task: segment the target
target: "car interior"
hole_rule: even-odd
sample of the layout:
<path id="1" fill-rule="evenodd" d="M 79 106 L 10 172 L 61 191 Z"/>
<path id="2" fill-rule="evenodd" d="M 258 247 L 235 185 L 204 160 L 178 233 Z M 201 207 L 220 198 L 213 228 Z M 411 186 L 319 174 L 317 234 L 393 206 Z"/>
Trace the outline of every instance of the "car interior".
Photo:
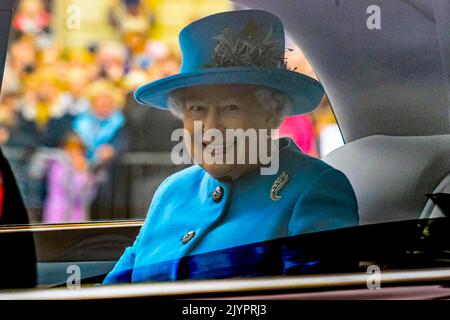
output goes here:
<path id="1" fill-rule="evenodd" d="M 361 225 L 445 216 L 427 197 L 427 193 L 450 192 L 450 39 L 447 34 L 450 29 L 450 2 L 422 0 L 360 0 L 356 1 L 336 0 L 235 0 L 241 7 L 267 10 L 282 18 L 288 33 L 305 54 L 313 66 L 328 96 L 346 145 L 327 155 L 324 160 L 347 175 L 353 186 L 358 200 Z M 33 233 L 37 259 L 37 286 L 43 288 L 62 286 L 66 284 L 68 266 L 74 264 L 80 265 L 83 285 L 98 284 L 111 269 L 126 247 L 132 244 L 143 221 L 112 222 L 57 225 L 37 225 L 22 231 Z M 1 0 L 0 5 L 0 71 L 4 66 L 14 0 Z M 382 7 L 382 30 L 371 30 L 360 26 L 366 24 L 368 6 L 375 4 Z M 0 232 L 10 232 L 7 226 L 0 226 Z M 412 20 L 415 32 L 410 32 Z"/>
<path id="2" fill-rule="evenodd" d="M 345 142 L 344 146 L 328 154 L 324 160 L 346 174 L 355 189 L 358 201 L 361 224 L 388 222 L 429 217 L 434 208 L 425 195 L 447 187 L 450 164 L 449 105 L 449 56 L 450 40 L 447 36 L 450 17 L 448 3 L 441 1 L 404 0 L 396 1 L 333 1 L 325 0 L 311 1 L 305 0 L 293 1 L 243 0 L 239 2 L 248 7 L 264 9 L 273 12 L 282 18 L 288 32 L 305 53 L 315 70 L 327 93 Z M 379 4 L 382 9 L 382 30 L 375 30 L 360 27 L 368 15 L 362 15 L 371 4 Z M 409 31 L 414 20 L 414 32 Z M 436 209 L 434 215 L 438 216 L 442 214 Z"/>

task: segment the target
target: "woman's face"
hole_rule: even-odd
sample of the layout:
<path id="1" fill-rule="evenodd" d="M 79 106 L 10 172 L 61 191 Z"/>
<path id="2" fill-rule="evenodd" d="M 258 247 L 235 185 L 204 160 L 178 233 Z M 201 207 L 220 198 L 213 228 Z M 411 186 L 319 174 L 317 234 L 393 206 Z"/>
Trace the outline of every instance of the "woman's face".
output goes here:
<path id="1" fill-rule="evenodd" d="M 269 130 L 274 128 L 274 117 L 261 106 L 254 93 L 255 86 L 239 84 L 222 84 L 218 85 L 209 85 L 192 87 L 184 89 L 184 115 L 183 120 L 184 128 L 190 133 L 190 139 L 185 139 L 191 157 L 214 178 L 221 180 L 235 179 L 248 172 L 259 167 L 258 163 L 249 163 L 249 152 L 250 144 L 258 144 L 259 134 L 256 139 L 247 139 L 245 143 L 245 163 L 237 163 L 238 152 L 242 158 L 242 150 L 238 147 L 237 138 L 227 142 L 225 129 L 256 129 L 256 134 L 261 129 Z M 222 134 L 223 140 L 214 142 L 214 137 L 204 135 L 208 129 L 216 129 Z M 205 149 L 216 159 L 221 158 L 223 163 L 208 163 L 204 153 Z M 197 122 L 197 131 L 201 122 L 201 140 L 195 145 L 194 123 Z M 200 154 L 202 161 L 198 162 L 195 154 Z M 195 151 L 200 145 L 201 153 Z M 233 161 L 226 161 L 229 156 Z M 231 152 L 230 147 L 235 150 Z M 270 130 L 267 135 L 270 137 Z"/>

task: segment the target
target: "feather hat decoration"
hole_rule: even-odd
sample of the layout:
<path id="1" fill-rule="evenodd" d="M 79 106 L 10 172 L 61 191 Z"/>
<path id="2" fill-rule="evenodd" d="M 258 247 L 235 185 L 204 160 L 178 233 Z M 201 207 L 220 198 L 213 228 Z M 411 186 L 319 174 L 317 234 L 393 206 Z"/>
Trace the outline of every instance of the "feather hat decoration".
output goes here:
<path id="1" fill-rule="evenodd" d="M 279 69 L 288 69 L 286 60 L 284 56 L 284 50 L 280 49 L 279 40 L 272 38 L 273 28 L 270 26 L 259 25 L 252 19 L 240 33 L 236 33 L 232 28 L 225 28 L 222 33 L 212 38 L 217 42 L 213 50 L 212 59 L 214 64 L 205 65 L 205 67 L 227 67 L 248 66 L 271 67 Z"/>

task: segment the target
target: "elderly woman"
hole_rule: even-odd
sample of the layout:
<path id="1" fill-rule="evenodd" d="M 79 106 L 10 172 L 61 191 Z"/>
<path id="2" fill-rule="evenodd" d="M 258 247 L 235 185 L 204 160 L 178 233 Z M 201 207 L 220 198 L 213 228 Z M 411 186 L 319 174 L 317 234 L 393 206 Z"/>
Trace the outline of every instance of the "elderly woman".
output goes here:
<path id="1" fill-rule="evenodd" d="M 270 264 L 280 266 L 279 272 L 283 273 L 295 263 L 292 258 L 281 254 L 261 262 L 258 249 L 249 254 L 236 254 L 235 249 L 272 240 L 314 232 L 358 225 L 357 203 L 352 187 L 343 173 L 316 159 L 303 154 L 290 139 L 281 138 L 277 148 L 269 147 L 270 159 L 279 158 L 278 170 L 273 174 L 262 174 L 263 161 L 229 161 L 206 161 L 206 155 L 222 158 L 236 159 L 240 152 L 250 157 L 252 144 L 260 145 L 265 140 L 272 142 L 270 134 L 257 135 L 257 140 L 251 139 L 244 149 L 239 149 L 237 139 L 221 142 L 206 132 L 224 133 L 229 129 L 255 130 L 262 132 L 278 127 L 284 116 L 310 112 L 318 105 L 323 95 L 323 88 L 314 80 L 287 69 L 284 59 L 284 30 L 280 20 L 268 12 L 257 10 L 243 10 L 216 14 L 194 22 L 180 32 L 180 43 L 183 55 L 183 61 L 180 73 L 148 84 L 138 89 L 135 94 L 138 101 L 144 104 L 169 110 L 183 120 L 187 149 L 196 164 L 167 178 L 155 193 L 145 222 L 133 246 L 128 248 L 103 283 L 131 282 L 254 275 L 262 265 Z M 185 260 L 192 257 L 203 257 L 196 260 Z M 195 151 L 196 145 L 200 145 L 201 152 Z M 195 132 L 199 127 L 201 132 L 201 137 Z"/>

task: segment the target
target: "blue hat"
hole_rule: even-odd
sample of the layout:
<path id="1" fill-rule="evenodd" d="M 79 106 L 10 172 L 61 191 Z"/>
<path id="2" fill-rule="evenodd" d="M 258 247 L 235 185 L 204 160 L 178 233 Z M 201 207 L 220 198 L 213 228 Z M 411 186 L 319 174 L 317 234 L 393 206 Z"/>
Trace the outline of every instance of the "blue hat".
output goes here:
<path id="1" fill-rule="evenodd" d="M 289 96 L 293 104 L 291 115 L 306 113 L 312 111 L 320 102 L 324 94 L 323 86 L 317 81 L 307 76 L 287 69 L 285 58 L 284 28 L 280 19 L 269 12 L 258 10 L 239 10 L 214 14 L 193 22 L 184 28 L 179 35 L 180 46 L 182 53 L 182 61 L 180 73 L 151 82 L 138 88 L 134 94 L 137 101 L 143 104 L 162 109 L 167 109 L 167 100 L 169 93 L 177 89 L 194 86 L 213 84 L 249 84 L 265 86 L 284 92 Z"/>

